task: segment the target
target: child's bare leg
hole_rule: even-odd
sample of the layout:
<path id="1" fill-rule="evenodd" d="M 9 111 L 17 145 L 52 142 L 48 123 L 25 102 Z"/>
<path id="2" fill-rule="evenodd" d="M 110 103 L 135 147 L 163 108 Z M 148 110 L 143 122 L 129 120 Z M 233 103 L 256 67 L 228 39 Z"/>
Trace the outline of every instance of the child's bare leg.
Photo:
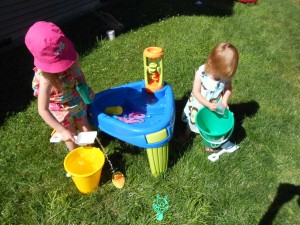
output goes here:
<path id="1" fill-rule="evenodd" d="M 87 118 L 88 117 L 83 117 L 85 118 L 76 119 L 76 126 L 79 130 L 84 132 L 89 131 L 93 130 L 92 129 L 90 124 Z"/>
<path id="2" fill-rule="evenodd" d="M 65 141 L 65 143 L 67 147 L 69 150 L 70 151 L 71 151 L 78 147 L 78 145 L 72 141 Z M 75 133 L 77 133 L 76 128 L 72 127 L 68 127 L 69 130 Z"/>
<path id="3" fill-rule="evenodd" d="M 67 147 L 69 150 L 70 151 L 71 151 L 78 147 L 79 146 L 72 141 L 65 141 L 65 143 Z"/>
<path id="4" fill-rule="evenodd" d="M 77 119 L 76 121 L 76 125 L 79 130 L 84 132 L 91 131 L 92 131 L 91 125 L 90 124 L 87 118 L 88 117 L 84 117 L 84 118 Z M 93 146 L 93 144 L 89 145 L 87 146 Z"/>

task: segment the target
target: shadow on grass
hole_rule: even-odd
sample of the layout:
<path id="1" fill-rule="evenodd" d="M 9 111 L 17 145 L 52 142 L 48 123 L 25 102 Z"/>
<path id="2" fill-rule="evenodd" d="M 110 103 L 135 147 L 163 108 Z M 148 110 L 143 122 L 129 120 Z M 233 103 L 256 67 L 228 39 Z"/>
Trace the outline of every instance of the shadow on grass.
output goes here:
<path id="1" fill-rule="evenodd" d="M 247 117 L 251 117 L 255 115 L 257 112 L 259 108 L 259 104 L 255 101 L 251 101 L 243 103 L 229 105 L 230 110 L 234 113 L 235 123 L 234 130 L 232 135 L 230 139 L 230 141 L 237 144 L 241 142 L 246 136 L 246 132 L 242 125 L 243 124 L 243 120 Z"/>
<path id="2" fill-rule="evenodd" d="M 272 225 L 279 211 L 282 206 L 290 201 L 296 196 L 298 196 L 298 204 L 300 207 L 300 185 L 295 185 L 287 183 L 281 183 L 277 189 L 277 193 L 272 203 L 269 207 L 267 211 L 262 218 L 259 223 L 259 225 Z"/>
<path id="3" fill-rule="evenodd" d="M 0 117 L 0 126 L 4 123 L 5 119 L 13 114 L 21 111 L 25 109 L 33 98 L 33 93 L 31 87 L 31 83 L 33 76 L 33 61 L 32 57 L 25 48 L 23 45 L 19 47 L 5 52 L 1 52 L 0 55 L 1 66 L 0 67 L 1 81 L 2 79 L 1 85 L 0 106 L 1 104 Z"/>
<path id="4" fill-rule="evenodd" d="M 124 33 L 130 30 L 156 22 L 164 18 L 181 15 L 197 15 L 220 16 L 228 16 L 232 15 L 234 2 L 233 0 L 205 0 L 199 1 L 199 5 L 195 4 L 196 0 L 190 0 L 186 1 L 180 0 L 146 0 L 142 1 L 134 0 L 130 0 L 126 1 L 122 0 L 113 1 L 113 4 L 104 4 L 111 2 L 103 0 L 104 6 L 98 10 L 94 11 L 75 19 L 61 23 L 57 23 L 68 37 L 73 41 L 80 56 L 86 54 L 94 47 L 98 40 L 106 36 L 105 32 L 110 29 L 115 29 L 117 34 Z M 1 63 L 0 70 L 2 77 L 0 104 L 2 107 L 0 113 L 0 127 L 8 117 L 27 108 L 33 98 L 32 94 L 31 85 L 33 74 L 33 61 L 32 57 L 23 44 L 22 46 L 13 49 L 0 52 L 0 59 Z"/>

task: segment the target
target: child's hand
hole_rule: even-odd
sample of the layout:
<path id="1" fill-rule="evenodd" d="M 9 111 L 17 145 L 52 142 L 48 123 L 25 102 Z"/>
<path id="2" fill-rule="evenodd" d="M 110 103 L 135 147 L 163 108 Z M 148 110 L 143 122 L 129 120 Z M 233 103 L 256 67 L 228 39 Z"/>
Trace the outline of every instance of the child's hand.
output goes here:
<path id="1" fill-rule="evenodd" d="M 66 129 L 64 131 L 60 132 L 60 134 L 62 138 L 62 140 L 66 142 L 70 141 L 75 142 L 74 136 L 77 134 L 74 134 L 70 131 Z"/>
<path id="2" fill-rule="evenodd" d="M 216 110 L 218 106 L 218 104 L 216 103 L 209 103 L 207 107 L 212 111 L 216 111 Z"/>
<path id="3" fill-rule="evenodd" d="M 222 103 L 225 107 L 225 108 L 229 109 L 229 107 L 227 103 L 226 102 L 222 102 Z"/>

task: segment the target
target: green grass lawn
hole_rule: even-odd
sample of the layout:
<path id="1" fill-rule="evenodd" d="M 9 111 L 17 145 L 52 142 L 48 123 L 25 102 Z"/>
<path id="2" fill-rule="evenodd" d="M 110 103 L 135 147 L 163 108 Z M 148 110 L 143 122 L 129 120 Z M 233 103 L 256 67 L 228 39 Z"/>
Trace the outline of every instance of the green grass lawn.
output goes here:
<path id="1" fill-rule="evenodd" d="M 64 144 L 49 144 L 51 130 L 38 115 L 36 99 L 32 97 L 31 87 L 33 60 L 24 46 L 0 54 L 1 64 L 2 85 L 0 123 L 0 224 L 118 224 L 126 225 L 163 224 L 186 224 L 190 225 L 215 224 L 285 224 L 296 225 L 300 223 L 300 138 L 299 133 L 300 115 L 299 68 L 300 52 L 300 9 L 299 0 L 260 0 L 258 5 L 247 5 L 227 0 L 202 1 L 202 5 L 194 5 L 195 1 L 147 0 L 128 3 L 119 3 L 102 11 L 112 13 L 118 21 L 124 25 L 113 42 L 105 38 L 105 31 L 109 26 L 98 11 L 61 25 L 75 44 L 81 57 L 81 64 L 90 85 L 96 93 L 118 85 L 143 79 L 143 50 L 150 46 L 161 46 L 165 52 L 164 65 L 165 80 L 172 86 L 176 103 L 176 119 L 174 135 L 169 144 L 169 164 L 167 172 L 158 178 L 152 176 L 145 151 L 104 134 L 102 137 L 114 166 L 126 175 L 126 183 L 123 189 L 116 189 L 111 182 L 109 167 L 106 163 L 103 169 L 99 188 L 93 194 L 85 195 L 79 193 L 71 179 L 66 178 L 63 161 L 68 152 Z M 240 146 L 239 150 L 229 155 L 223 155 L 217 163 L 209 162 L 200 135 L 196 136 L 183 145 L 178 139 L 182 126 L 180 116 L 192 86 L 195 68 L 202 64 L 215 44 L 224 41 L 231 42 L 239 49 L 240 63 L 233 81 L 233 94 L 230 100 L 230 109 L 234 112 L 236 125 L 231 140 Z M 156 215 L 151 206 L 157 195 L 168 196 L 170 208 L 161 222 L 156 221 Z"/>

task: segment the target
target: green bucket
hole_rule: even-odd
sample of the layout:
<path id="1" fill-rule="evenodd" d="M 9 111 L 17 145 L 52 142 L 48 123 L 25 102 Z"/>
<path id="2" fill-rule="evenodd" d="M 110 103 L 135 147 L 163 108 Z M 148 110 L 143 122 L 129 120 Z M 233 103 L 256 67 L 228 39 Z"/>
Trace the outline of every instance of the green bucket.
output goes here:
<path id="1" fill-rule="evenodd" d="M 212 148 L 216 148 L 228 140 L 231 135 L 233 131 L 234 125 L 234 116 L 232 112 L 227 109 L 225 111 L 223 115 L 217 114 L 218 113 L 212 111 L 206 107 L 203 107 L 197 112 L 196 117 L 196 124 L 200 132 L 200 134 L 205 145 L 206 146 Z"/>

